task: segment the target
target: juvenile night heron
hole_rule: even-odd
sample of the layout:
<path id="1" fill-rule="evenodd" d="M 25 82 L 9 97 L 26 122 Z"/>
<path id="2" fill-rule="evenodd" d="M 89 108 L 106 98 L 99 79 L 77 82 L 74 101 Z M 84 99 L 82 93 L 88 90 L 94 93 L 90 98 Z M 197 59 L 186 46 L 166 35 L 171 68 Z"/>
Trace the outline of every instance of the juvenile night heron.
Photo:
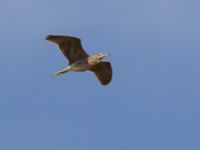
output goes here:
<path id="1" fill-rule="evenodd" d="M 61 50 L 62 52 L 69 61 L 69 65 L 65 68 L 53 74 L 53 76 L 57 76 L 62 74 L 68 72 L 72 71 L 75 72 L 92 71 L 96 76 L 98 78 L 102 85 L 106 85 L 111 81 L 112 77 L 112 72 L 111 63 L 109 62 L 102 62 L 101 60 L 105 57 L 109 55 L 110 54 L 105 54 L 101 53 L 94 55 L 89 56 L 84 50 L 82 47 L 81 42 L 82 41 L 78 38 L 69 36 L 53 35 L 48 35 L 46 38 L 46 40 L 56 43 Z"/>

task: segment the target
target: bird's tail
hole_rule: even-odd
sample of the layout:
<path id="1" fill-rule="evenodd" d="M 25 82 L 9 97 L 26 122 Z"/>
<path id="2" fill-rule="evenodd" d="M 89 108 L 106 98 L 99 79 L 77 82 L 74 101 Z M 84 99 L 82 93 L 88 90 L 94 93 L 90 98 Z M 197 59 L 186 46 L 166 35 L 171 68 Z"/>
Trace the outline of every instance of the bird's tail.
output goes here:
<path id="1" fill-rule="evenodd" d="M 57 72 L 52 75 L 53 77 L 56 76 L 63 74 L 67 72 L 69 72 L 69 67 L 65 68 Z"/>

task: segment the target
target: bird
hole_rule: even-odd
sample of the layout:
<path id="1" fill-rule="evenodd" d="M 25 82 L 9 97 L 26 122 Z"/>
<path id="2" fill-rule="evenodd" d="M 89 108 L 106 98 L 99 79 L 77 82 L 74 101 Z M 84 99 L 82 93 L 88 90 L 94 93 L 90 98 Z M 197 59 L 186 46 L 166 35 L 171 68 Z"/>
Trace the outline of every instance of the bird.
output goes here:
<path id="1" fill-rule="evenodd" d="M 63 54 L 68 60 L 69 62 L 67 66 L 63 69 L 53 74 L 52 76 L 58 76 L 65 73 L 70 72 L 79 72 L 90 71 L 94 73 L 102 85 L 108 85 L 110 82 L 112 78 L 112 68 L 111 63 L 106 61 L 102 61 L 102 59 L 111 54 L 106 53 L 100 53 L 93 55 L 88 55 L 83 48 L 81 44 L 81 40 L 78 38 L 73 36 L 63 35 L 47 35 L 46 40 L 55 43 L 59 48 Z"/>

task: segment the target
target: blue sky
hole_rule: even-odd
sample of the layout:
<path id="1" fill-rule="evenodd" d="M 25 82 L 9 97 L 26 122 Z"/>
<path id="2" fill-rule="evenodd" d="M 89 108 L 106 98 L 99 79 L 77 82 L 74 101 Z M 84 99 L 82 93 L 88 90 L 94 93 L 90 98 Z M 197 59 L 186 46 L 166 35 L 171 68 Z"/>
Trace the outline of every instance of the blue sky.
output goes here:
<path id="1" fill-rule="evenodd" d="M 151 150 L 200 150 L 200 121 L 199 117 L 200 111 L 200 71 L 199 67 L 200 61 L 200 29 L 199 8 L 200 2 L 195 0 L 150 0 L 120 0 L 116 1 L 68 0 L 42 0 L 0 0 L 0 7 L 0 66 L 1 70 L 0 77 L 0 150 L 68 150 L 120 150 L 124 149 Z M 63 34 L 76 36 L 81 38 L 84 49 L 90 54 L 95 54 L 99 52 L 108 52 L 112 54 L 105 59 L 112 62 L 113 68 L 113 81 L 107 86 L 101 86 L 92 73 L 69 73 L 59 78 L 52 78 L 51 74 L 66 66 L 67 61 L 54 44 L 44 41 L 47 34 Z"/>

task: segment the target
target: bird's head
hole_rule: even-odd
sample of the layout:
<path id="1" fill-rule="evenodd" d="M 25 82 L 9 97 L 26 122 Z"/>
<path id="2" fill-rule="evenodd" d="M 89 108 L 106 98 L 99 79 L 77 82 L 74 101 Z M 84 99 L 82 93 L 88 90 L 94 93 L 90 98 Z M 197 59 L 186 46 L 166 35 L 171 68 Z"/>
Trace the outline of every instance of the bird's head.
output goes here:
<path id="1" fill-rule="evenodd" d="M 109 54 L 104 53 L 106 54 L 100 53 L 95 55 L 90 56 L 88 60 L 89 64 L 91 64 L 95 65 L 101 62 L 101 60 L 105 57 L 109 55 Z"/>
<path id="2" fill-rule="evenodd" d="M 111 54 L 105 53 L 100 53 L 95 56 L 100 60 L 101 60 L 105 57 Z"/>

